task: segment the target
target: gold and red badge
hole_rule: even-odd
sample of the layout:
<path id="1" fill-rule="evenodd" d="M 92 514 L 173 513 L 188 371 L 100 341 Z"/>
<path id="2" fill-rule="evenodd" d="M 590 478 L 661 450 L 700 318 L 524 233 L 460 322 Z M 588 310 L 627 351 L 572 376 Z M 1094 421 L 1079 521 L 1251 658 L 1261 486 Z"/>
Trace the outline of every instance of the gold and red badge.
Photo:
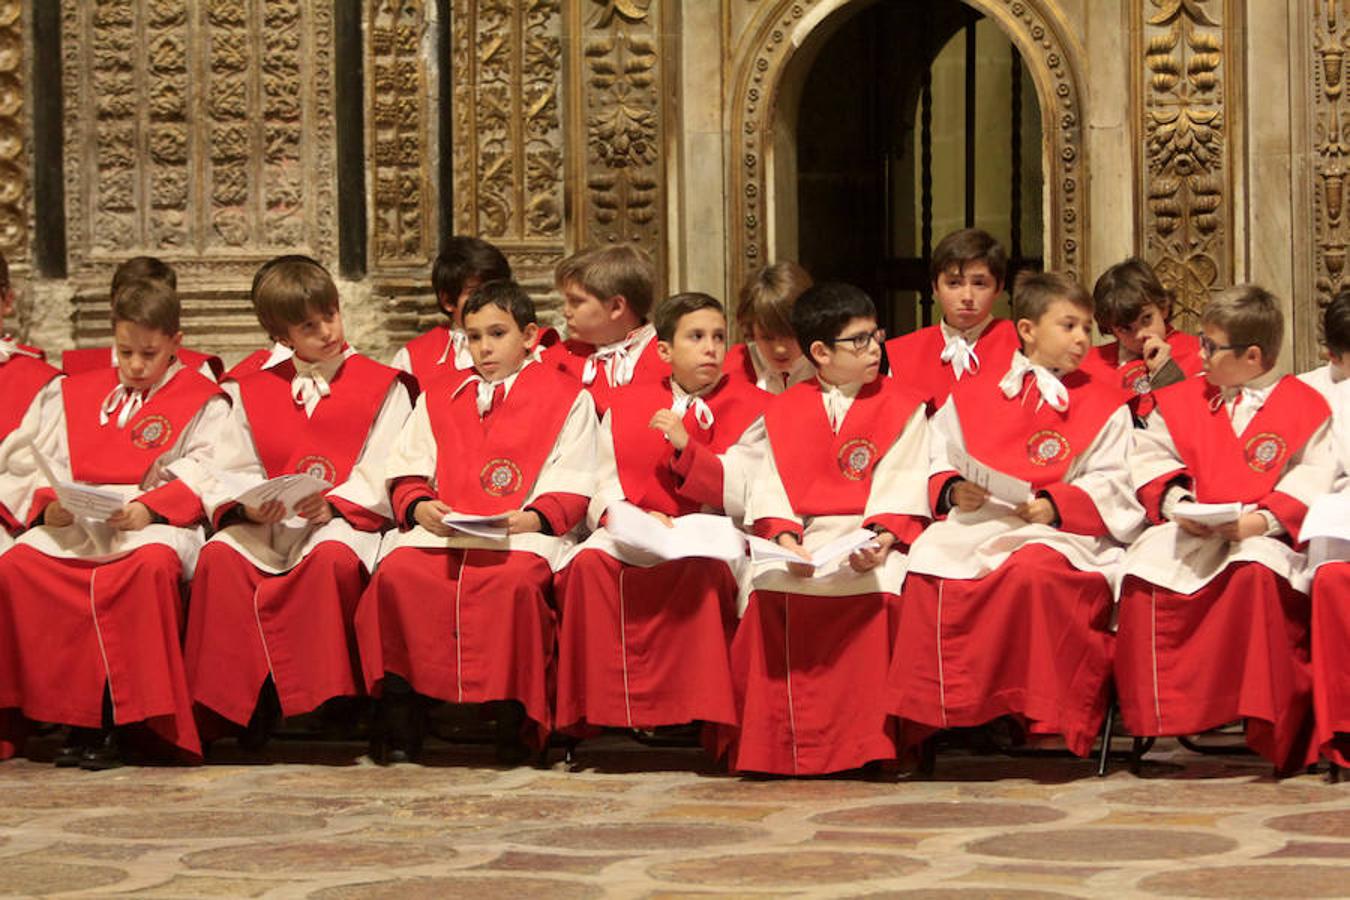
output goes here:
<path id="1" fill-rule="evenodd" d="M 1244 448 L 1244 456 L 1249 467 L 1255 471 L 1264 473 L 1273 469 L 1282 463 L 1288 449 L 1287 444 L 1283 438 L 1273 433 L 1262 432 L 1249 439 Z"/>
<path id="2" fill-rule="evenodd" d="M 1120 369 L 1122 387 L 1127 391 L 1136 395 L 1143 395 L 1151 392 L 1151 380 L 1146 364 L 1140 359 L 1127 364 Z"/>
<path id="3" fill-rule="evenodd" d="M 841 473 L 850 480 L 859 481 L 867 477 L 878 456 L 878 450 L 875 444 L 864 438 L 854 438 L 841 445 L 837 459 Z"/>
<path id="4" fill-rule="evenodd" d="M 484 491 L 490 495 L 497 497 L 505 496 L 516 492 L 521 488 L 523 479 L 521 471 L 517 465 L 507 458 L 496 458 L 487 462 L 480 471 L 480 483 Z"/>
<path id="5" fill-rule="evenodd" d="M 319 478 L 331 484 L 335 484 L 337 480 L 336 475 L 336 466 L 327 458 L 321 455 L 314 454 L 302 457 L 296 464 L 296 472 Z"/>
<path id="6" fill-rule="evenodd" d="M 173 434 L 173 427 L 169 419 L 161 415 L 149 415 L 137 421 L 131 428 L 130 437 L 133 445 L 141 449 L 157 449 L 168 444 Z"/>
<path id="7" fill-rule="evenodd" d="M 1027 451 L 1030 462 L 1039 466 L 1047 466 L 1057 464 L 1068 458 L 1071 452 L 1071 447 L 1066 437 L 1058 432 L 1051 429 L 1043 429 L 1032 435 L 1027 444 Z"/>

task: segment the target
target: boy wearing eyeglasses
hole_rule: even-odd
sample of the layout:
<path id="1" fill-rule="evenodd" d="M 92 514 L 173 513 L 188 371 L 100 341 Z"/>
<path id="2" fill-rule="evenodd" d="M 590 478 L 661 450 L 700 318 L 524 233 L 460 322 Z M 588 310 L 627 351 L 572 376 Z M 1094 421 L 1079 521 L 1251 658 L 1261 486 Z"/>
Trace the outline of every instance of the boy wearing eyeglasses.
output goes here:
<path id="1" fill-rule="evenodd" d="M 1028 737 L 1059 736 L 1074 754 L 1087 756 L 1107 707 L 1111 652 L 1112 571 L 1123 560 L 1123 547 L 1143 526 L 1142 511 L 1132 497 L 1126 463 L 1133 423 L 1118 391 L 1078 368 L 1091 345 L 1092 298 L 1074 279 L 1058 273 L 1023 273 L 1014 288 L 1013 309 L 1021 348 L 998 376 L 961 383 L 932 420 L 931 489 L 934 512 L 946 518 L 931 525 L 912 547 L 889 683 L 893 712 L 902 719 L 905 741 L 913 746 L 938 729 L 978 726 L 1008 716 Z M 990 472 L 1012 479 L 994 495 L 980 484 L 996 484 Z"/>
<path id="2" fill-rule="evenodd" d="M 882 335 L 871 299 L 855 286 L 827 282 L 804 291 L 791 312 L 791 323 L 801 348 L 817 367 L 817 377 L 788 389 L 770 403 L 765 419 L 769 448 L 748 491 L 746 519 L 758 537 L 774 541 L 804 562 L 760 562 L 753 566 L 749 603 L 733 643 L 732 662 L 741 703 L 739 733 L 728 735 L 733 770 L 810 776 L 851 769 L 896 756 L 895 734 L 885 704 L 884 683 L 892 646 L 892 623 L 906 566 L 906 550 L 930 517 L 925 491 L 929 438 L 923 399 L 897 380 L 878 377 Z M 873 532 L 852 551 L 815 567 L 806 564 L 813 552 L 862 529 Z"/>
<path id="3" fill-rule="evenodd" d="M 1332 460 L 1328 404 L 1314 388 L 1275 370 L 1285 322 L 1277 299 L 1259 286 L 1239 285 L 1214 298 L 1202 314 L 1200 343 L 1206 378 L 1188 380 L 1158 393 L 1156 406 L 1131 455 L 1132 480 L 1152 525 L 1127 553 L 1119 607 L 1115 671 L 1120 707 L 1128 730 L 1139 736 L 1192 734 L 1245 718 L 1247 744 L 1285 773 L 1299 770 L 1317 758 L 1312 742 L 1306 558 L 1294 541 L 1310 501 L 1329 487 Z M 1181 503 L 1241 504 L 1241 512 L 1198 518 L 1205 511 Z"/>

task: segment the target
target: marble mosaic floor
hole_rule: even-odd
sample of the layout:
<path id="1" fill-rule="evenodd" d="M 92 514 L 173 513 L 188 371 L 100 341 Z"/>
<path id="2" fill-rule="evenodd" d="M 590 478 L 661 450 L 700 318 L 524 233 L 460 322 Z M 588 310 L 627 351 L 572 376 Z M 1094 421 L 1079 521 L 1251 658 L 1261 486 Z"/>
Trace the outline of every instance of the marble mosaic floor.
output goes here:
<path id="1" fill-rule="evenodd" d="M 423 898 L 761 896 L 966 898 L 1111 897 L 1326 897 L 1350 895 L 1350 784 L 1331 785 L 1314 775 L 1273 782 L 1266 767 L 1242 757 L 1201 757 L 1164 743 L 1139 778 L 1122 769 L 1098 780 L 1090 763 L 1059 759 L 943 754 L 934 781 L 891 775 L 872 780 L 746 781 L 709 772 L 694 751 L 644 748 L 624 738 L 606 737 L 586 748 L 581 771 L 495 768 L 486 748 L 434 746 L 424 766 L 375 767 L 359 757 L 360 745 L 276 741 L 261 755 L 267 766 L 224 748 L 217 763 L 196 768 L 131 768 L 92 774 L 18 759 L 0 765 L 0 896 Z"/>

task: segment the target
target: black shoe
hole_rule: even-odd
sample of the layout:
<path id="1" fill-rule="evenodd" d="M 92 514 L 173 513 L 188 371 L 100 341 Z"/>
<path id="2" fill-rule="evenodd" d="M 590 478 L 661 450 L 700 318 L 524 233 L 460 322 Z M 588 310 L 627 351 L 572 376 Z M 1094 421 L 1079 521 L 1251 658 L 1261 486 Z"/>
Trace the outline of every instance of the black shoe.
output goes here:
<path id="1" fill-rule="evenodd" d="M 116 729 L 108 729 L 99 733 L 98 739 L 96 743 L 86 748 L 79 761 L 80 768 L 90 771 L 103 771 L 121 767 L 123 762 L 117 736 Z"/>
<path id="2" fill-rule="evenodd" d="M 269 675 L 260 690 L 258 700 L 249 722 L 238 741 L 240 747 L 250 752 L 259 752 L 266 746 L 282 717 L 282 712 L 274 683 Z"/>
<path id="3" fill-rule="evenodd" d="M 54 766 L 64 768 L 78 767 L 85 752 L 101 740 L 102 734 L 98 729 L 71 727 L 65 741 L 54 757 Z"/>
<path id="4" fill-rule="evenodd" d="M 496 730 L 495 756 L 498 762 L 504 765 L 515 766 L 521 765 L 530 758 L 531 752 L 522 737 L 522 732 L 526 722 L 525 710 L 520 702 L 513 700 L 494 702 Z"/>
<path id="5" fill-rule="evenodd" d="M 420 697 L 410 690 L 387 690 L 377 703 L 375 725 L 370 744 L 370 756 L 378 765 L 387 765 L 400 762 L 415 762 L 421 753 L 426 731 L 426 709 Z"/>

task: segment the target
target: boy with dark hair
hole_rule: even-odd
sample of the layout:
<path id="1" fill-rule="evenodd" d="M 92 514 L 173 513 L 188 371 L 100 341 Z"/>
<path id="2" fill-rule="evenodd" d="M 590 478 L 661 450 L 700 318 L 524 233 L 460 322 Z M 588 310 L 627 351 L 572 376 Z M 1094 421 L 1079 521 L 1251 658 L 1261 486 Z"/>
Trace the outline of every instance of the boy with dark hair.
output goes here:
<path id="1" fill-rule="evenodd" d="M 36 448 L 48 461 L 56 479 L 92 485 L 124 502 L 109 515 L 102 503 L 73 513 L 48 489 L 38 490 L 28 517 L 32 526 L 0 560 L 0 711 L 0 756 L 14 753 L 22 736 L 23 718 L 73 725 L 70 740 L 57 756 L 57 764 L 99 769 L 119 765 L 119 728 L 135 722 L 191 759 L 201 756 L 180 650 L 181 582 L 190 575 L 203 539 L 201 494 L 229 411 L 229 401 L 215 384 L 176 361 L 180 338 L 178 297 L 166 283 L 139 281 L 124 287 L 113 304 L 112 319 L 118 366 L 66 378 L 43 413 Z"/>
<path id="2" fill-rule="evenodd" d="M 942 319 L 936 324 L 892 339 L 884 345 L 890 375 L 924 396 L 929 417 L 945 402 L 953 387 L 966 377 L 978 375 L 984 368 L 1002 373 L 1018 344 L 1013 323 L 992 317 L 992 307 L 1003 290 L 1007 266 L 1006 253 L 1000 244 L 982 229 L 966 228 L 947 234 L 934 250 L 930 270 L 934 295 L 942 311 Z"/>
<path id="3" fill-rule="evenodd" d="M 556 579 L 561 619 L 556 727 L 577 731 L 588 725 L 647 729 L 697 721 L 732 726 L 737 722 L 728 651 L 737 618 L 737 572 L 723 560 L 697 557 L 666 559 L 621 543 L 603 523 L 614 504 L 624 500 L 671 526 L 684 516 L 699 512 L 723 513 L 739 521 L 743 516 L 746 481 L 756 468 L 763 448 L 763 413 L 770 396 L 752 385 L 729 380 L 721 370 L 726 351 L 726 321 L 721 303 L 704 293 L 681 293 L 660 302 L 653 315 L 659 357 L 671 367 L 671 375 L 657 384 L 633 384 L 615 391 L 598 434 L 597 490 L 587 516 L 594 533 L 575 552 Z"/>
<path id="4" fill-rule="evenodd" d="M 388 535 L 377 570 L 357 610 L 357 630 L 367 689 L 381 697 L 371 756 L 379 763 L 416 758 L 422 743 L 426 697 L 452 703 L 492 703 L 497 721 L 499 759 L 513 763 L 525 758 L 524 740 L 541 747 L 549 731 L 555 616 L 552 600 L 553 567 L 570 548 L 592 491 L 596 418 L 592 399 L 576 380 L 534 360 L 531 350 L 538 330 L 530 297 L 514 282 L 490 282 L 467 300 L 462 315 L 476 371 L 456 386 L 443 385 L 422 394 L 388 458 L 385 471 L 400 532 Z M 492 518 L 506 533 L 496 537 L 469 523 L 463 531 L 445 523 L 448 515 Z"/>
<path id="5" fill-rule="evenodd" d="M 263 327 L 292 354 L 240 380 L 230 425 L 213 460 L 222 477 L 205 504 L 218 533 L 203 548 L 192 587 L 185 656 L 194 702 L 238 727 L 250 726 L 249 743 L 259 747 L 278 717 L 306 713 L 332 698 L 362 694 L 353 625 L 354 612 L 380 548 L 380 531 L 392 517 L 383 481 L 383 463 L 412 407 L 405 374 L 355 353 L 346 343 L 336 287 L 327 271 L 310 258 L 290 257 L 268 268 L 258 283 L 254 304 Z M 299 498 L 290 510 L 277 499 L 255 506 L 240 505 L 225 484 L 261 481 L 295 473 L 315 475 L 333 487 Z"/>
<path id="6" fill-rule="evenodd" d="M 148 281 L 163 284 L 176 293 L 177 289 L 177 276 L 172 266 L 157 257 L 137 256 L 124 261 L 114 272 L 110 287 L 110 301 L 115 304 L 118 296 L 126 287 L 137 282 Z M 62 368 L 66 374 L 77 374 L 108 366 L 108 350 L 101 347 L 68 349 L 62 353 Z M 217 381 L 224 375 L 225 367 L 219 357 L 180 347 L 176 351 L 178 359 L 187 368 L 196 370 L 213 381 Z M 110 364 L 115 368 L 117 364 L 115 353 Z"/>
<path id="7" fill-rule="evenodd" d="M 1328 361 L 1325 365 L 1298 376 L 1300 380 L 1319 391 L 1335 410 L 1337 405 L 1333 400 L 1333 390 L 1350 375 L 1350 288 L 1337 293 L 1324 307 L 1321 325 L 1321 338 L 1326 350 Z"/>
<path id="8" fill-rule="evenodd" d="M 790 326 L 791 312 L 797 298 L 813 283 L 810 276 L 798 263 L 781 261 L 752 272 L 742 288 L 736 313 L 738 328 L 745 341 L 727 350 L 725 368 L 728 378 L 754 385 L 775 395 L 796 384 L 814 377 L 814 370 L 808 357 L 802 353 Z"/>
<path id="9" fill-rule="evenodd" d="M 889 680 L 893 712 L 900 717 L 907 743 L 914 744 L 938 729 L 981 725 L 1006 715 L 1015 718 L 1029 735 L 1060 735 L 1076 755 L 1088 755 L 1108 702 L 1113 569 L 1119 566 L 1125 544 L 1142 528 L 1142 512 L 1132 496 L 1126 462 L 1133 424 L 1116 388 L 1099 383 L 1078 367 L 1091 345 L 1093 300 L 1075 280 L 1055 273 L 1023 273 L 1014 287 L 1013 310 L 1021 348 L 998 376 L 962 381 L 932 420 L 930 495 L 938 520 L 914 544 L 900 613 L 898 641 Z M 1023 482 L 994 496 L 982 484 L 999 484 L 990 472 Z"/>
<path id="10" fill-rule="evenodd" d="M 1138 433 L 1131 459 L 1133 481 L 1152 526 L 1130 548 L 1125 563 L 1118 617 L 1116 681 L 1124 722 L 1133 734 L 1143 736 L 1193 734 L 1245 717 L 1247 744 L 1286 773 L 1314 762 L 1308 635 L 1307 559 L 1293 544 L 1310 501 L 1328 488 L 1332 460 L 1328 404 L 1314 388 L 1275 370 L 1285 325 L 1279 303 L 1266 289 L 1241 284 L 1212 299 L 1201 318 L 1205 379 L 1190 379 L 1160 392 L 1146 428 Z M 1220 519 L 1214 510 L 1207 523 L 1195 517 L 1207 511 L 1190 503 L 1235 506 Z"/>
<path id="11" fill-rule="evenodd" d="M 1101 334 L 1113 336 L 1116 340 L 1092 347 L 1083 363 L 1083 369 L 1106 384 L 1115 379 L 1122 390 L 1137 424 L 1140 428 L 1153 407 L 1155 390 L 1199 374 L 1203 366 L 1199 353 L 1199 343 L 1195 337 L 1171 328 L 1172 295 L 1160 282 L 1150 266 L 1139 258 L 1130 258 L 1107 269 L 1097 281 L 1093 293 L 1096 323 Z"/>
<path id="12" fill-rule="evenodd" d="M 739 730 L 730 736 L 730 765 L 734 770 L 801 775 L 847 770 L 896 755 L 895 733 L 888 716 L 884 686 L 893 637 L 892 623 L 906 566 L 906 551 L 930 516 L 925 494 L 929 439 L 922 399 L 893 379 L 878 378 L 882 339 L 871 298 L 854 286 L 827 282 L 811 287 L 796 301 L 791 321 L 800 346 L 817 367 L 817 378 L 791 388 L 771 402 L 765 417 L 767 445 L 762 465 L 749 486 L 746 518 L 757 536 L 774 542 L 801 559 L 842 539 L 851 545 L 816 569 L 803 563 L 759 562 L 753 566 L 749 604 L 733 642 L 732 661 L 741 704 Z"/>
<path id="13" fill-rule="evenodd" d="M 600 415 L 607 410 L 612 389 L 631 383 L 657 383 L 669 374 L 669 368 L 657 355 L 654 329 L 646 320 L 651 307 L 655 270 L 646 253 L 634 244 L 613 244 L 582 251 L 561 261 L 555 271 L 555 286 L 563 297 L 568 340 L 544 351 L 543 362 L 577 377 L 594 398 Z"/>
<path id="14" fill-rule="evenodd" d="M 465 302 L 479 286 L 488 282 L 513 278 L 509 262 L 497 247 L 477 237 L 456 235 L 446 239 L 431 269 L 431 283 L 439 308 L 448 320 L 412 340 L 397 352 L 391 363 L 393 367 L 410 374 L 424 387 L 440 372 L 472 370 L 473 363 L 463 328 L 462 311 Z"/>
<path id="15" fill-rule="evenodd" d="M 43 405 L 59 390 L 57 379 L 61 372 L 46 363 L 42 350 L 20 344 L 3 330 L 3 321 L 14 313 L 15 295 L 6 258 L 0 253 L 0 554 L 8 549 L 26 521 L 36 470 L 22 450 L 37 436 Z"/>

